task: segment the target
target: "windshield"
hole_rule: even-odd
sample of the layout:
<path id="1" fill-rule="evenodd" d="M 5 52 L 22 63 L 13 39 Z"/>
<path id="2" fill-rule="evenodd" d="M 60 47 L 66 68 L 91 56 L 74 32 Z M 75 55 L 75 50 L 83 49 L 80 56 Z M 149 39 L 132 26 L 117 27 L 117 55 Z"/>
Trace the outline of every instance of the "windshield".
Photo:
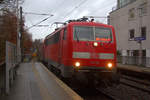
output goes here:
<path id="1" fill-rule="evenodd" d="M 74 26 L 74 40 L 87 41 L 98 41 L 107 42 L 112 41 L 112 33 L 110 28 L 99 27 L 95 27 L 83 26 Z"/>

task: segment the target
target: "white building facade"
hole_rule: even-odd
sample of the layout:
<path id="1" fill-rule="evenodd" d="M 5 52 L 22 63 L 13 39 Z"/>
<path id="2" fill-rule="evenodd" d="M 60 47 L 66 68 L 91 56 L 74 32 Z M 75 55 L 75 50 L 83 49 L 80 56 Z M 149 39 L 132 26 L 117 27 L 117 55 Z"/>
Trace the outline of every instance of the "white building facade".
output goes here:
<path id="1" fill-rule="evenodd" d="M 120 51 L 122 56 L 137 56 L 150 57 L 150 0 L 117 0 L 117 8 L 111 12 L 110 13 L 109 18 L 110 16 L 109 23 L 109 24 L 114 26 L 116 32 L 117 44 L 117 50 Z M 141 43 L 140 41 L 141 39 Z"/>

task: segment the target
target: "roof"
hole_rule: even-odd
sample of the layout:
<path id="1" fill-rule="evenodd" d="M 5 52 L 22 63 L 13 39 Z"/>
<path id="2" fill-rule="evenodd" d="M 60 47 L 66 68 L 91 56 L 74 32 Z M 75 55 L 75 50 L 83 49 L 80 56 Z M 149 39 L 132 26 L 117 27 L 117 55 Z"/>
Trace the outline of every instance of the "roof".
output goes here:
<path id="1" fill-rule="evenodd" d="M 96 26 L 100 26 L 109 27 L 113 27 L 110 25 L 96 22 L 71 22 L 67 25 L 83 25 Z"/>

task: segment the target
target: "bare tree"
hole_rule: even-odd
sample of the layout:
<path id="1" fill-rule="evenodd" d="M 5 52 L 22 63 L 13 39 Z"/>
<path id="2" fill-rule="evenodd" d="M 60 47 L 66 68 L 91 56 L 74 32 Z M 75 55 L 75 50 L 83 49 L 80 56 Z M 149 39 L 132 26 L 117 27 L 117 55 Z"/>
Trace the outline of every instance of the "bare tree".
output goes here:
<path id="1" fill-rule="evenodd" d="M 1 21 L 0 26 L 0 62 L 3 61 L 4 61 L 5 57 L 5 42 L 8 41 L 14 44 L 17 44 L 17 22 L 18 18 L 17 18 L 16 14 L 10 11 L 8 10 L 10 9 L 5 9 L 4 11 L 3 9 L 3 14 L 1 15 L 0 16 Z M 21 26 L 22 24 L 22 43 L 23 47 L 21 48 L 24 48 L 24 53 L 30 53 L 32 45 L 32 36 L 27 30 L 26 28 L 25 30 L 24 21 L 23 19 Z"/>
<path id="2" fill-rule="evenodd" d="M 20 4 L 21 4 L 25 1 L 23 0 L 0 0 L 0 10 L 7 9 L 8 9 L 12 12 L 16 12 L 18 10 L 17 5 Z"/>
<path id="3" fill-rule="evenodd" d="M 5 11 L 4 11 L 3 15 L 0 16 L 1 20 L 0 29 L 1 27 L 0 32 L 0 61 L 5 59 L 5 42 L 8 41 L 13 43 L 16 44 L 17 38 L 17 32 L 16 28 L 17 30 L 17 24 L 16 26 L 17 22 L 16 24 L 17 18 L 15 14 L 10 12 L 7 10 Z"/>

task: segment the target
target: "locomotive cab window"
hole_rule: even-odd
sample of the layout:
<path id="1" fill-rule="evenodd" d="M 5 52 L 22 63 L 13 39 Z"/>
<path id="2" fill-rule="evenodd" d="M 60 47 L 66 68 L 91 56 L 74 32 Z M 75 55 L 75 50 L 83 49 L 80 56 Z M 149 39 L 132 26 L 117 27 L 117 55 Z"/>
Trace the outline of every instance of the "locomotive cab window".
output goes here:
<path id="1" fill-rule="evenodd" d="M 64 29 L 63 40 L 66 40 L 67 36 L 67 32 L 66 28 Z"/>
<path id="2" fill-rule="evenodd" d="M 49 37 L 47 41 L 48 43 L 46 44 L 54 44 L 59 42 L 60 32 L 59 30 L 58 32 L 54 34 L 50 37 Z"/>
<path id="3" fill-rule="evenodd" d="M 105 28 L 95 27 L 95 37 L 96 41 L 100 41 L 107 42 L 112 41 L 112 33 L 110 29 L 109 28 Z"/>
<path id="4" fill-rule="evenodd" d="M 74 36 L 73 34 L 74 40 L 85 41 L 94 41 L 107 42 L 112 41 L 112 32 L 110 28 L 96 27 L 94 27 L 90 26 L 92 27 L 86 26 L 74 26 L 74 31 L 73 29 L 74 33 Z"/>
<path id="5" fill-rule="evenodd" d="M 45 46 L 49 45 L 48 44 L 48 42 L 47 38 L 44 42 Z"/>
<path id="6" fill-rule="evenodd" d="M 75 26 L 74 29 L 74 40 L 78 40 L 77 39 L 84 41 L 90 40 L 94 40 L 93 29 L 92 27 L 79 26 Z"/>

